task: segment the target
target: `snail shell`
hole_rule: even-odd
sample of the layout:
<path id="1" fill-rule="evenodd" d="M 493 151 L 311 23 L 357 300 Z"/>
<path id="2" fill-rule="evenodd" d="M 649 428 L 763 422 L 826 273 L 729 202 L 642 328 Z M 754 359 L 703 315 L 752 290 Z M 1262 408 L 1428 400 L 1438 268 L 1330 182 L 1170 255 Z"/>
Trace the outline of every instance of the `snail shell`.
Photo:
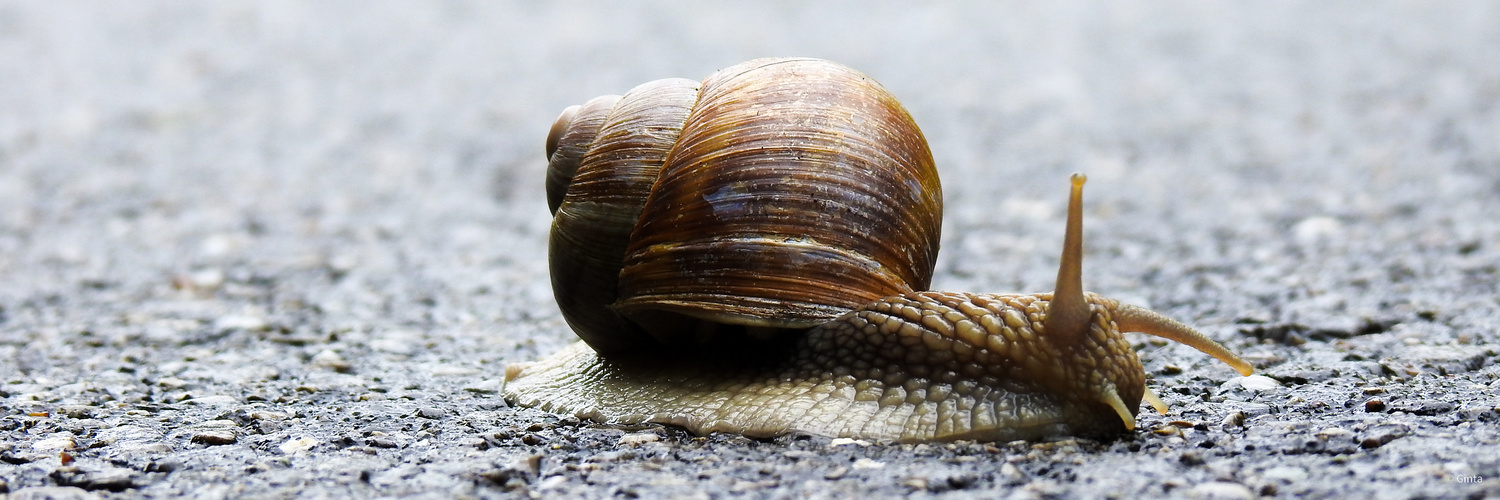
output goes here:
<path id="1" fill-rule="evenodd" d="M 1064 254 L 1055 292 L 1030 295 L 959 294 L 927 291 L 937 254 L 942 204 L 938 176 L 925 140 L 909 115 L 885 89 L 859 72 L 825 60 L 756 59 L 719 71 L 701 83 L 679 79 L 650 81 L 621 96 L 604 96 L 564 111 L 548 136 L 548 200 L 555 217 L 548 250 L 554 291 L 563 316 L 583 341 L 537 363 L 508 366 L 505 396 L 514 403 L 611 422 L 659 422 L 684 426 L 698 433 L 726 431 L 762 437 L 790 432 L 904 441 L 968 439 L 1003 440 L 1061 435 L 1107 435 L 1131 428 L 1142 397 L 1166 409 L 1144 386 L 1144 371 L 1121 331 L 1141 331 L 1188 343 L 1249 374 L 1249 365 L 1191 328 L 1156 313 L 1083 292 L 1081 280 L 1081 176 L 1074 177 Z"/>

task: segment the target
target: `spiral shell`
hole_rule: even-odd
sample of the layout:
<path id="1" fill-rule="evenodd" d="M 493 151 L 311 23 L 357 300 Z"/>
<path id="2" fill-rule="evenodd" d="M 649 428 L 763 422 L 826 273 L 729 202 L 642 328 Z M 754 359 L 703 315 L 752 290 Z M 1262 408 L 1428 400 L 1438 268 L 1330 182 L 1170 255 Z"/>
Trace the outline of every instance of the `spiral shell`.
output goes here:
<path id="1" fill-rule="evenodd" d="M 700 83 L 677 79 L 648 82 L 618 98 L 604 97 L 565 112 L 549 136 L 549 202 L 556 205 L 549 250 L 555 294 L 568 322 L 596 351 L 613 353 L 639 343 L 643 331 L 667 344 L 691 343 L 722 329 L 749 329 L 753 334 L 807 328 L 882 297 L 927 289 L 936 260 L 942 211 L 941 190 L 931 153 L 915 123 L 892 95 L 864 74 L 834 63 L 813 59 L 758 59 L 721 70 Z"/>

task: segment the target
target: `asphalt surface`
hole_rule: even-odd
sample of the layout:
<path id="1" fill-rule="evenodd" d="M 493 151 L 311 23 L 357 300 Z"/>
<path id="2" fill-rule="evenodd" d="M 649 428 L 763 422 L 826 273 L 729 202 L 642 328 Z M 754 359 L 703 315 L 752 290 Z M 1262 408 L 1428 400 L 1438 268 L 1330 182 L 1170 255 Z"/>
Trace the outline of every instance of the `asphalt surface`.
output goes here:
<path id="1" fill-rule="evenodd" d="M 1333 496 L 1379 498 L 1500 497 L 1500 7 L 1490 2 L 1157 3 L 763 4 L 753 7 L 555 3 L 45 2 L 0 2 L 0 490 L 12 498 L 451 497 L 1178 497 Z M 1152 387 L 1174 407 L 1166 417 L 1143 411 L 1140 431 L 1117 440 L 897 445 L 797 436 L 760 440 L 652 426 L 621 429 L 509 406 L 498 396 L 504 365 L 549 354 L 572 341 L 546 285 L 542 142 L 561 108 L 663 76 L 700 78 L 721 67 L 768 54 L 824 57 L 861 69 L 893 90 L 925 130 L 944 178 L 947 213 L 935 289 L 1045 292 L 1054 277 L 1068 173 L 1087 172 L 1085 287 L 1183 319 L 1253 361 L 1264 378 L 1245 378 L 1190 348 L 1136 338 Z"/>

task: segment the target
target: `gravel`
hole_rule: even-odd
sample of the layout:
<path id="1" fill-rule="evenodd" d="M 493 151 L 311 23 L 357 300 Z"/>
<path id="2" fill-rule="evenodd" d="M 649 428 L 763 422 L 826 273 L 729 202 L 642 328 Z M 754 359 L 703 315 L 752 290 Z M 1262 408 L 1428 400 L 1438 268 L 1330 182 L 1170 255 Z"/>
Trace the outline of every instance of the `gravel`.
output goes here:
<path id="1" fill-rule="evenodd" d="M 0 441 L 0 491 L 12 498 L 434 497 L 1190 497 L 1329 496 L 1388 498 L 1500 496 L 1500 176 L 1500 10 L 1494 3 L 948 3 L 925 6 L 853 3 L 714 5 L 454 2 L 350 4 L 272 1 L 251 3 L 0 2 Z M 1173 407 L 1167 416 L 1142 411 L 1139 431 L 1115 440 L 897 445 L 801 436 L 757 440 L 731 435 L 694 436 L 671 426 L 618 427 L 506 406 L 499 394 L 504 365 L 549 354 L 573 339 L 552 303 L 545 267 L 546 208 L 542 191 L 542 135 L 562 107 L 659 77 L 703 77 L 715 69 L 765 54 L 832 58 L 866 72 L 892 89 L 923 127 L 946 181 L 946 227 L 935 289 L 983 291 L 1047 291 L 1054 276 L 1068 172 L 1089 173 L 1085 279 L 1087 288 L 1184 319 L 1256 364 L 1258 375 L 1244 378 L 1193 349 L 1134 337 L 1154 390 Z"/>

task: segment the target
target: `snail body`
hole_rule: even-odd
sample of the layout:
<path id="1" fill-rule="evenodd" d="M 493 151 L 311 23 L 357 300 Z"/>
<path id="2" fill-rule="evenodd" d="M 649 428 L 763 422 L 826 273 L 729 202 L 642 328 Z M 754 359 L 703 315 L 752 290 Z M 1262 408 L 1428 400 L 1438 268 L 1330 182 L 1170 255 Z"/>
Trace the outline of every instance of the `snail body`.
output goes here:
<path id="1" fill-rule="evenodd" d="M 942 205 L 939 180 L 924 138 L 900 103 L 873 80 L 847 67 L 816 59 L 758 59 L 721 70 L 703 81 L 659 80 L 564 111 L 548 138 L 548 199 L 555 216 L 548 253 L 558 305 L 582 341 L 543 360 L 507 367 L 505 397 L 516 404 L 616 423 L 656 422 L 679 425 L 699 434 L 722 431 L 765 437 L 792 432 L 908 442 L 957 439 L 1006 440 L 1062 435 L 1104 436 L 1131 429 L 1142 397 L 1165 409 L 1145 388 L 1143 368 L 1121 331 L 1139 331 L 1177 340 L 1214 355 L 1248 375 L 1250 367 L 1206 336 L 1156 313 L 1082 291 L 1081 176 L 1074 176 L 1063 257 L 1055 292 L 1027 295 L 927 292 L 936 258 Z"/>

